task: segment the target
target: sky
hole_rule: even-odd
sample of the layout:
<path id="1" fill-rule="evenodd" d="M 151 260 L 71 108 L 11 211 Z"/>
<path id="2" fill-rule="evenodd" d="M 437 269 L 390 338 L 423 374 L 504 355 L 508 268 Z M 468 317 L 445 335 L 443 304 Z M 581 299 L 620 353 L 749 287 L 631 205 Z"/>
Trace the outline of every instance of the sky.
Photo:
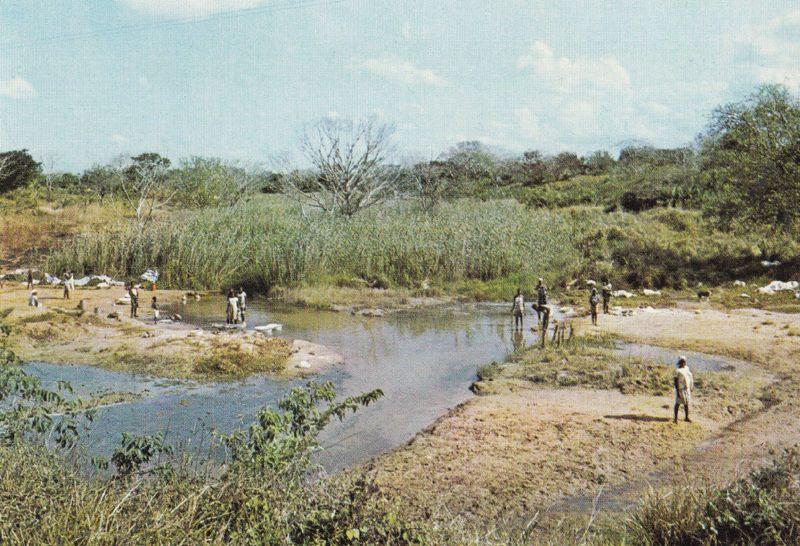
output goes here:
<path id="1" fill-rule="evenodd" d="M 536 149 L 544 152 L 614 150 L 634 141 L 663 147 L 689 144 L 704 127 L 714 106 L 743 98 L 761 83 L 781 83 L 800 93 L 800 8 L 796 1 L 527 0 L 1 0 L 0 5 L 0 150 L 26 148 L 49 169 L 78 170 L 127 154 L 155 151 L 174 159 L 197 155 L 259 163 L 297 147 L 302 130 L 319 118 L 372 118 L 394 125 L 397 146 L 405 155 L 431 158 L 460 141 L 477 140 L 512 153 Z"/>

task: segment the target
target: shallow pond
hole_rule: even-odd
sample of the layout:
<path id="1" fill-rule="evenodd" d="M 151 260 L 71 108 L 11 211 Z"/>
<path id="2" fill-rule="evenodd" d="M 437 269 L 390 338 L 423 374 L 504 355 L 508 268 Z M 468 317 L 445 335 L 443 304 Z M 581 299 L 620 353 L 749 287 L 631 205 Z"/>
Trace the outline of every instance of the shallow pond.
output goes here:
<path id="1" fill-rule="evenodd" d="M 357 463 L 403 444 L 447 411 L 472 396 L 468 388 L 475 379 L 478 366 L 495 360 L 502 361 L 515 347 L 536 342 L 528 327 L 521 336 L 514 336 L 508 305 L 478 304 L 451 305 L 371 317 L 281 306 L 272 307 L 256 300 L 247 307 L 249 327 L 275 322 L 283 324 L 282 336 L 309 340 L 335 349 L 343 355 L 346 363 L 321 372 L 314 380 L 333 380 L 339 394 L 346 397 L 380 387 L 386 395 L 379 401 L 327 429 L 322 440 L 326 447 L 321 460 L 332 471 Z M 108 454 L 117 444 L 122 431 L 146 434 L 165 432 L 169 441 L 199 452 L 208 447 L 212 429 L 224 432 L 251 422 L 260 408 L 274 404 L 290 387 L 303 384 L 304 380 L 277 380 L 256 376 L 241 382 L 205 383 L 159 380 L 83 366 L 57 366 L 33 363 L 27 367 L 47 381 L 69 380 L 79 394 L 87 395 L 100 390 L 140 392 L 139 400 L 100 409 L 85 439 L 93 453 Z M 224 320 L 224 304 L 220 302 L 192 302 L 168 311 L 182 314 L 186 322 L 202 326 Z"/>

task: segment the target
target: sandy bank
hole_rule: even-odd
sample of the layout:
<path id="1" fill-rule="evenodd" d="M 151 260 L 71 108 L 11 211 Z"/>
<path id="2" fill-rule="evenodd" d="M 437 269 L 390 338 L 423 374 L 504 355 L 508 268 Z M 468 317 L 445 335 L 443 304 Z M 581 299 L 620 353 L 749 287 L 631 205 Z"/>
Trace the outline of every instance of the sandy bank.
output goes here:
<path id="1" fill-rule="evenodd" d="M 8 286 L 0 291 L 0 308 L 12 307 L 13 311 L 9 318 L 14 328 L 10 341 L 17 353 L 25 360 L 37 360 L 60 364 L 85 364 L 160 377 L 189 378 L 200 380 L 232 379 L 259 373 L 288 377 L 311 374 L 341 362 L 341 357 L 328 349 L 308 342 L 269 336 L 258 332 L 237 330 L 223 331 L 204 330 L 179 322 L 155 324 L 150 306 L 150 298 L 155 294 L 161 306 L 179 302 L 185 292 L 172 290 L 140 291 L 139 319 L 130 318 L 130 306 L 115 303 L 126 294 L 122 287 L 77 289 L 70 300 L 63 300 L 63 289 L 37 286 L 42 307 L 37 309 L 27 305 L 28 291 L 22 288 Z M 82 299 L 86 310 L 82 312 L 76 308 Z"/>
<path id="2" fill-rule="evenodd" d="M 575 367 L 614 366 L 614 359 L 589 351 L 577 356 L 567 348 L 541 356 L 535 348 L 515 357 L 483 393 L 450 412 L 408 444 L 373 461 L 369 468 L 385 492 L 403 503 L 409 511 L 445 519 L 457 515 L 478 523 L 501 519 L 525 522 L 565 506 L 588 518 L 586 503 L 568 501 L 573 498 L 592 498 L 600 492 L 623 491 L 631 483 L 630 499 L 639 498 L 650 484 L 663 487 L 675 480 L 729 480 L 738 469 L 764 460 L 770 447 L 800 442 L 800 414 L 792 404 L 800 372 L 790 362 L 800 354 L 800 317 L 755 310 L 731 311 L 685 309 L 679 308 L 641 311 L 631 316 L 601 316 L 598 328 L 581 319 L 579 331 L 586 335 L 602 333 L 667 347 L 731 356 L 752 362 L 752 366 L 734 366 L 734 373 L 695 374 L 701 381 L 696 393 L 692 424 L 670 422 L 673 397 L 668 388 L 662 395 L 624 394 L 617 389 L 547 385 L 528 363 L 544 356 L 547 366 L 575 373 Z"/>

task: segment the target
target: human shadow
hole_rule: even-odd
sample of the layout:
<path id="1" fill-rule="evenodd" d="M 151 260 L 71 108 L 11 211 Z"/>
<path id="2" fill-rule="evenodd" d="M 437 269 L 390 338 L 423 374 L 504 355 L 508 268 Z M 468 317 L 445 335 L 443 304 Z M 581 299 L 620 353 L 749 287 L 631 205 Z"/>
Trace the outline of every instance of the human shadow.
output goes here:
<path id="1" fill-rule="evenodd" d="M 623 420 L 627 420 L 641 422 L 668 422 L 671 420 L 666 417 L 657 417 L 645 415 L 627 414 L 623 414 L 621 415 L 605 415 L 604 418 L 608 419 Z"/>

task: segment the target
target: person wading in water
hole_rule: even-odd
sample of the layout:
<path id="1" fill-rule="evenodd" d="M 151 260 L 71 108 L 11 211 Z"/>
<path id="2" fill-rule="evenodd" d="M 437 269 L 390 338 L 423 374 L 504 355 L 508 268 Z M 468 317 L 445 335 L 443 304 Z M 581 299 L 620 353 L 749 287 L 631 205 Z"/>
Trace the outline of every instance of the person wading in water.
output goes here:
<path id="1" fill-rule="evenodd" d="M 521 330 L 523 326 L 524 306 L 524 297 L 522 294 L 522 290 L 518 289 L 516 294 L 513 299 L 512 304 L 512 312 L 514 317 L 515 329 Z"/>
<path id="2" fill-rule="evenodd" d="M 693 385 L 693 377 L 691 372 L 688 367 L 686 358 L 681 356 L 678 362 L 674 377 L 674 383 L 676 395 L 674 407 L 674 422 L 678 423 L 678 415 L 680 406 L 683 405 L 686 422 L 691 422 L 689 415 L 690 411 L 691 396 Z"/>

